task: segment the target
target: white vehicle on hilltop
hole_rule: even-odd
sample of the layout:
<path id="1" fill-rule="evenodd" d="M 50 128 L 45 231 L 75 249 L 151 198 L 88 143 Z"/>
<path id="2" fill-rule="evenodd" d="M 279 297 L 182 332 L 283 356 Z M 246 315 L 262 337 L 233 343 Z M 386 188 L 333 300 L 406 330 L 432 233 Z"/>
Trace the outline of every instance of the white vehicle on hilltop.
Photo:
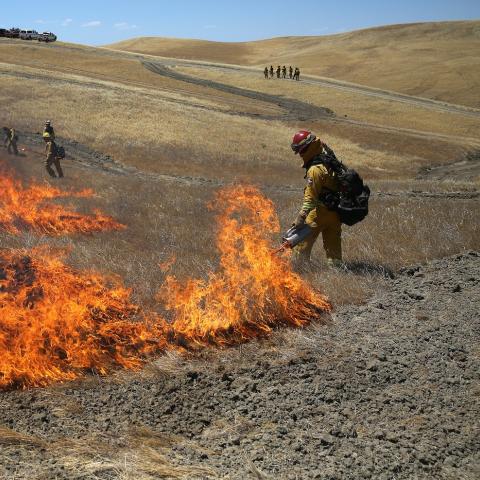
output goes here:
<path id="1" fill-rule="evenodd" d="M 51 32 L 44 32 L 38 35 L 38 41 L 42 42 L 53 42 L 57 40 L 57 36 Z"/>
<path id="2" fill-rule="evenodd" d="M 21 30 L 19 34 L 19 38 L 25 40 L 38 40 L 40 36 L 38 32 L 34 30 Z"/>

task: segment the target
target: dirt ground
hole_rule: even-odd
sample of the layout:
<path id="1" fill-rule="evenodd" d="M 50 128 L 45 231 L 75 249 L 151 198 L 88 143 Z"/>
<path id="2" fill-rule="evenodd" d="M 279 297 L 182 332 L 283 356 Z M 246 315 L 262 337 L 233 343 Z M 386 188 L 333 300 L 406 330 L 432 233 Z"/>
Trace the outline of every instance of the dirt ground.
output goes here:
<path id="1" fill-rule="evenodd" d="M 5 478 L 80 479 L 144 478 L 305 479 L 475 479 L 480 475 L 479 386 L 480 377 L 478 312 L 480 308 L 480 253 L 471 252 L 404 269 L 363 307 L 341 307 L 329 318 L 318 319 L 308 331 L 284 332 L 267 342 L 251 344 L 228 352 L 205 352 L 203 357 L 189 360 L 171 356 L 160 359 L 139 375 L 119 375 L 113 378 L 94 378 L 43 390 L 3 393 L 0 400 L 2 410 L 1 471 Z M 156 459 L 157 467 L 168 466 L 171 477 L 148 472 L 153 460 L 147 447 L 165 452 Z M 18 433 L 9 436 L 9 428 Z"/>

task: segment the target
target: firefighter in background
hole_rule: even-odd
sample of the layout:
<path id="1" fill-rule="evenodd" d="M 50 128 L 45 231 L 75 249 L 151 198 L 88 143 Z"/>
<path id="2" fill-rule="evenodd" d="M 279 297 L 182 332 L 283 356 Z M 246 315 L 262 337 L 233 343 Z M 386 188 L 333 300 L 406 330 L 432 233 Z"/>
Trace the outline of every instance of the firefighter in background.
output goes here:
<path id="1" fill-rule="evenodd" d="M 271 65 L 270 68 L 270 78 L 273 78 L 274 72 L 273 65 Z"/>
<path id="2" fill-rule="evenodd" d="M 293 75 L 293 69 L 291 65 L 289 67 L 289 78 L 292 79 Z"/>
<path id="3" fill-rule="evenodd" d="M 339 192 L 339 185 L 335 173 L 331 171 L 318 159 L 317 155 L 333 153 L 331 149 L 310 131 L 299 131 L 294 135 L 291 147 L 295 154 L 299 154 L 302 159 L 302 166 L 306 171 L 305 177 L 306 184 L 302 206 L 292 226 L 301 227 L 306 223 L 312 230 L 311 234 L 301 243 L 294 248 L 294 261 L 299 267 L 309 264 L 313 246 L 320 233 L 322 234 L 323 244 L 326 254 L 328 265 L 332 267 L 342 266 L 341 227 L 341 223 L 338 213 L 327 208 L 321 201 L 321 195 L 327 192 Z"/>
<path id="4" fill-rule="evenodd" d="M 282 78 L 285 79 L 286 77 L 287 70 L 285 64 L 282 68 Z"/>
<path id="5" fill-rule="evenodd" d="M 268 67 L 265 67 L 264 72 L 265 79 L 268 79 L 269 72 L 268 71 Z"/>
<path id="6" fill-rule="evenodd" d="M 49 120 L 48 119 L 45 123 L 45 125 L 43 134 L 44 136 L 47 132 L 49 134 L 53 141 L 54 139 L 55 141 L 55 134 L 53 126 L 51 125 L 51 121 Z"/>
<path id="7" fill-rule="evenodd" d="M 13 153 L 14 155 L 18 155 L 18 150 L 17 145 L 18 137 L 14 128 L 10 128 L 8 132 L 7 141 L 7 150 L 9 154 Z"/>
<path id="8" fill-rule="evenodd" d="M 280 78 L 281 68 L 278 64 L 276 71 L 276 75 L 278 79 Z"/>
<path id="9" fill-rule="evenodd" d="M 295 70 L 293 78 L 298 81 L 300 76 L 300 71 L 298 67 L 295 67 Z"/>
<path id="10" fill-rule="evenodd" d="M 46 156 L 45 166 L 48 173 L 51 177 L 56 178 L 58 173 L 58 178 L 63 178 L 64 176 L 57 153 L 57 147 L 53 139 L 49 133 L 45 132 L 43 136 L 46 146 L 45 150 Z M 57 175 L 51 166 L 54 165 L 57 172 Z"/>

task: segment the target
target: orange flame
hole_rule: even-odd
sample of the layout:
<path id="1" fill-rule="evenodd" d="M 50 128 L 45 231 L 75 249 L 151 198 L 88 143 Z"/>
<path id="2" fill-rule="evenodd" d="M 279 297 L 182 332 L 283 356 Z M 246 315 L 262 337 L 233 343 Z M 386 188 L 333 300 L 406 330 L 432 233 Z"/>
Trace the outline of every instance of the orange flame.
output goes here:
<path id="1" fill-rule="evenodd" d="M 123 287 L 119 279 L 112 277 L 106 278 L 94 273 L 78 272 L 69 267 L 47 250 L 36 249 L 28 253 L 24 251 L 1 252 L 0 260 L 0 387 L 45 385 L 57 380 L 74 379 L 88 369 L 103 374 L 115 367 L 134 368 L 140 366 L 143 358 L 159 349 L 159 339 L 151 339 L 155 331 L 145 323 L 133 321 L 140 309 L 129 301 L 130 291 Z"/>
<path id="2" fill-rule="evenodd" d="M 173 316 L 172 331 L 177 340 L 188 345 L 229 345 L 270 333 L 274 327 L 280 325 L 303 326 L 324 311 L 329 311 L 331 307 L 326 298 L 315 291 L 297 274 L 292 271 L 288 259 L 272 255 L 272 247 L 268 239 L 268 232 L 279 232 L 279 223 L 274 210 L 274 205 L 252 186 L 235 186 L 225 188 L 218 192 L 210 208 L 220 205 L 221 212 L 217 217 L 218 227 L 217 246 L 221 255 L 219 272 L 210 272 L 208 280 L 198 280 L 190 279 L 185 282 L 180 282 L 172 276 L 168 276 L 159 296 Z"/>
<path id="3" fill-rule="evenodd" d="M 19 235 L 21 227 L 26 227 L 38 233 L 54 235 L 77 233 L 88 233 L 109 230 L 119 230 L 125 227 L 111 218 L 97 211 L 90 215 L 86 215 L 75 212 L 72 206 L 62 206 L 46 201 L 66 196 L 81 198 L 92 197 L 93 193 L 90 189 L 77 192 L 67 192 L 47 185 L 33 184 L 25 188 L 22 183 L 3 171 L 0 171 L 0 227 L 12 234 Z"/>
<path id="4" fill-rule="evenodd" d="M 46 385 L 54 381 L 69 380 L 91 370 L 104 374 L 118 367 L 133 369 L 140 367 L 146 359 L 167 349 L 191 349 L 208 345 L 232 345 L 270 333 L 277 326 L 303 326 L 331 308 L 327 300 L 292 271 L 287 258 L 272 256 L 267 233 L 278 231 L 279 227 L 272 202 L 266 199 L 253 187 L 238 186 L 222 189 L 213 201 L 221 210 L 217 217 L 219 226 L 217 244 L 221 254 L 219 271 L 210 273 L 207 280 L 188 279 L 183 283 L 169 275 L 158 296 L 171 318 L 169 322 L 155 314 L 142 312 L 130 299 L 130 293 L 117 277 L 105 277 L 93 272 L 78 272 L 64 264 L 61 258 L 46 250 L 0 252 L 0 388 L 10 388 Z"/>

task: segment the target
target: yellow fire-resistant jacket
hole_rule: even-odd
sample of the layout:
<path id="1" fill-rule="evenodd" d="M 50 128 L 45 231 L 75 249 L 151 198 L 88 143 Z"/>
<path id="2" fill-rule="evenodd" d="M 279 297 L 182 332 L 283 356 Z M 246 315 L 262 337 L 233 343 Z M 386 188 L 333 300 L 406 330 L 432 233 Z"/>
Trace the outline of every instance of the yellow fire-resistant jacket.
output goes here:
<path id="1" fill-rule="evenodd" d="M 321 193 L 325 193 L 326 189 L 335 192 L 339 191 L 338 181 L 334 172 L 329 171 L 325 166 L 320 164 L 312 166 L 307 170 L 306 177 L 307 184 L 304 190 L 304 196 L 301 211 L 302 216 L 307 216 L 310 211 L 320 206 L 324 205 L 319 199 Z M 318 139 L 313 142 L 302 156 L 304 164 L 308 164 L 314 157 L 322 152 L 324 147 L 321 141 Z"/>
<path id="2" fill-rule="evenodd" d="M 56 157 L 56 146 L 54 142 L 52 141 L 48 141 L 46 144 L 45 151 L 47 161 L 48 160 L 50 160 Z"/>

